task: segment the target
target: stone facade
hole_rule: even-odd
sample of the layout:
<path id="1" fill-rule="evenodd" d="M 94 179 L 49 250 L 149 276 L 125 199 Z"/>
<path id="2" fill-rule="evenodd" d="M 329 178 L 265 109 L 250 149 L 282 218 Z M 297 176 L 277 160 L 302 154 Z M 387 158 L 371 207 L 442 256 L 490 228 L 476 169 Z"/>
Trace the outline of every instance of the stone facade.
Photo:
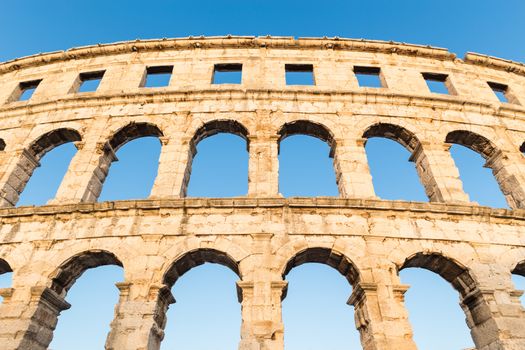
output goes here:
<path id="1" fill-rule="evenodd" d="M 117 285 L 121 295 L 106 343 L 106 350 L 157 350 L 163 337 L 166 309 L 175 301 L 169 290 L 179 277 L 193 267 L 208 262 L 223 264 L 239 275 L 238 294 L 242 307 L 241 350 L 282 350 L 284 331 L 281 316 L 281 301 L 286 295 L 286 275 L 292 268 L 307 262 L 325 263 L 339 271 L 354 287 L 348 303 L 355 306 L 355 321 L 364 350 L 416 350 L 402 297 L 409 287 L 400 283 L 398 272 L 407 267 L 424 267 L 444 277 L 457 291 L 477 350 L 525 350 L 525 313 L 511 279 L 511 273 L 525 274 L 525 160 L 520 151 L 525 149 L 525 65 L 469 53 L 462 61 L 444 49 L 395 43 L 342 39 L 224 37 L 142 41 L 93 46 L 28 57 L 0 64 L 0 260 L 0 273 L 13 271 L 13 287 L 0 290 L 4 300 L 0 308 L 0 341 L 4 349 L 48 349 L 59 313 L 70 306 L 63 298 L 84 270 L 111 263 L 124 267 L 125 281 Z M 249 189 L 246 197 L 229 199 L 184 198 L 198 141 L 219 132 L 230 132 L 245 138 L 249 152 Z M 315 136 L 331 145 L 340 198 L 282 198 L 278 191 L 278 142 L 294 133 Z M 95 203 L 117 150 L 127 142 L 142 136 L 158 136 L 162 145 L 157 178 L 148 200 Z M 369 137 L 387 137 L 409 149 L 430 203 L 379 200 L 375 195 L 363 145 Z M 467 197 L 448 149 L 453 142 L 468 147 L 484 156 L 512 210 L 482 208 Z M 13 207 L 44 153 L 65 142 L 74 142 L 78 149 L 54 199 L 42 207 Z M 285 64 L 312 65 L 315 86 L 288 86 L 285 81 Z M 211 84 L 216 64 L 242 64 L 242 84 Z M 142 87 L 148 67 L 172 66 L 169 86 L 161 88 Z M 359 88 L 354 67 L 379 69 L 382 88 Z M 77 93 L 82 74 L 105 71 L 96 92 Z M 431 94 L 423 77 L 430 75 L 442 79 L 451 94 Z M 39 81 L 31 100 L 17 101 L 24 88 Z M 493 86 L 503 91 L 509 103 L 501 103 L 494 94 Z"/>

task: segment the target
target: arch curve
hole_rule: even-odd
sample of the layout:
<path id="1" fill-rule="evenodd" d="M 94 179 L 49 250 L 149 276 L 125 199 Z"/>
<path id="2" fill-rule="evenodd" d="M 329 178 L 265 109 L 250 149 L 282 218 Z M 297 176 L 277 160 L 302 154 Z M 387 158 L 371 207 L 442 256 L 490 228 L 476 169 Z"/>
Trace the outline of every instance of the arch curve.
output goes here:
<path id="1" fill-rule="evenodd" d="M 519 275 L 525 277 L 525 260 L 519 262 L 514 268 L 511 272 L 514 274 Z"/>
<path id="2" fill-rule="evenodd" d="M 112 149 L 116 151 L 127 143 L 135 139 L 142 137 L 154 136 L 155 137 L 161 137 L 165 135 L 157 125 L 151 123 L 143 122 L 131 122 L 117 130 L 111 137 L 108 142 Z"/>
<path id="3" fill-rule="evenodd" d="M 281 141 L 282 141 L 288 137 L 295 135 L 305 135 L 315 137 L 328 144 L 330 148 L 330 157 L 333 157 L 335 153 L 336 143 L 333 132 L 329 128 L 324 125 L 320 123 L 307 120 L 297 120 L 286 123 L 279 129 L 278 134 L 279 135 L 278 144 L 280 145 Z"/>
<path id="4" fill-rule="evenodd" d="M 426 269 L 439 275 L 447 281 L 452 284 L 455 289 L 464 297 L 477 288 L 477 283 L 476 281 L 467 268 L 458 262 L 439 253 L 431 252 L 418 252 L 405 260 L 403 264 L 399 267 L 399 271 L 405 268 L 415 267 Z"/>
<path id="5" fill-rule="evenodd" d="M 458 144 L 466 147 L 480 154 L 483 158 L 488 159 L 495 155 L 498 150 L 495 144 L 485 137 L 477 133 L 465 130 L 456 130 L 448 133 L 445 140 L 448 143 Z"/>
<path id="6" fill-rule="evenodd" d="M 81 141 L 81 137 L 80 133 L 76 130 L 69 128 L 60 128 L 47 132 L 39 137 L 34 141 L 30 145 L 27 150 L 39 161 L 47 152 L 56 147 L 69 142 L 74 142 Z"/>
<path id="7" fill-rule="evenodd" d="M 18 202 L 20 195 L 24 189 L 36 168 L 40 165 L 40 161 L 46 153 L 59 146 L 69 142 L 77 142 L 82 140 L 81 134 L 76 130 L 72 128 L 59 128 L 46 132 L 38 137 L 25 147 L 21 153 L 14 168 L 9 175 L 8 179 L 3 185 L 2 192 L 4 193 L 2 197 L 1 206 L 14 206 Z"/>
<path id="8" fill-rule="evenodd" d="M 409 152 L 413 153 L 421 144 L 420 140 L 416 137 L 414 133 L 401 126 L 389 123 L 379 122 L 368 127 L 363 134 L 363 138 L 381 137 L 389 139 L 397 142 L 407 149 Z"/>
<path id="9" fill-rule="evenodd" d="M 330 248 L 320 247 L 311 247 L 298 252 L 286 262 L 286 264 L 282 270 L 281 269 L 283 280 L 289 272 L 295 267 L 299 266 L 306 263 L 319 263 L 327 265 L 335 269 L 348 280 L 350 284 L 354 284 L 360 280 L 360 275 L 358 270 L 354 263 L 347 257 L 343 254 Z"/>
<path id="10" fill-rule="evenodd" d="M 218 119 L 207 122 L 198 128 L 194 134 L 190 142 L 193 147 L 196 147 L 199 142 L 206 138 L 210 137 L 219 133 L 230 133 L 238 136 L 249 142 L 248 135 L 249 137 L 249 133 L 247 128 L 239 122 L 235 120 L 225 119 Z"/>
<path id="11" fill-rule="evenodd" d="M 194 157 L 197 153 L 197 147 L 198 143 L 207 138 L 220 133 L 228 133 L 236 135 L 240 137 L 246 141 L 246 148 L 249 152 L 249 131 L 245 126 L 236 120 L 226 119 L 215 119 L 207 122 L 200 126 L 194 133 L 189 142 L 189 150 L 184 177 L 182 183 L 181 196 L 186 197 L 192 169 Z"/>
<path id="12" fill-rule="evenodd" d="M 0 259 L 0 275 L 6 273 L 13 272 L 13 271 L 9 263 L 5 260 L 1 258 Z"/>
<path id="13" fill-rule="evenodd" d="M 465 130 L 456 130 L 448 133 L 446 137 L 446 142 L 460 145 L 466 147 L 482 156 L 486 160 L 484 167 L 491 169 L 493 175 L 499 186 L 501 192 L 505 198 L 510 208 L 523 208 L 525 205 L 525 191 L 520 182 L 519 175 L 515 173 L 511 165 L 510 167 L 508 158 L 502 150 L 492 141 L 480 134 Z"/>
<path id="14" fill-rule="evenodd" d="M 162 280 L 163 283 L 171 288 L 181 276 L 193 268 L 201 265 L 205 263 L 216 263 L 228 267 L 242 279 L 239 267 L 239 262 L 234 260 L 234 258 L 222 251 L 210 248 L 201 248 L 189 251 L 183 254 L 170 265 L 164 274 Z"/>
<path id="15" fill-rule="evenodd" d="M 77 254 L 68 259 L 60 265 L 56 271 L 52 274 L 51 289 L 55 291 L 58 294 L 64 296 L 76 281 L 86 270 L 97 267 L 107 265 L 114 265 L 123 267 L 121 260 L 114 254 L 105 250 L 89 250 Z"/>

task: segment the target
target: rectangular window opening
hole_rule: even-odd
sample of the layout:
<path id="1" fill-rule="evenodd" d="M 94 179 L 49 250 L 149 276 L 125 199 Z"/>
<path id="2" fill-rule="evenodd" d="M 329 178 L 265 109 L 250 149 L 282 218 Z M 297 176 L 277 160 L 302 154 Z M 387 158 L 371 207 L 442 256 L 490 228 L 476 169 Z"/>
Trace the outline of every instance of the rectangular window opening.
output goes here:
<path id="1" fill-rule="evenodd" d="M 313 64 L 285 64 L 285 71 L 286 85 L 315 85 L 315 82 L 313 70 Z"/>
<path id="2" fill-rule="evenodd" d="M 452 94 L 449 88 L 448 79 L 448 75 L 444 74 L 436 73 L 422 73 L 423 76 L 429 89 L 432 93 L 443 94 Z"/>
<path id="3" fill-rule="evenodd" d="M 173 66 L 153 66 L 151 67 L 147 67 L 146 72 L 145 80 L 143 86 L 148 88 L 159 87 L 164 87 L 169 86 L 170 81 L 173 69 Z"/>
<path id="4" fill-rule="evenodd" d="M 358 81 L 359 87 L 368 87 L 379 88 L 384 87 L 381 76 L 381 71 L 379 67 L 366 67 L 354 66 L 354 73 Z"/>
<path id="5" fill-rule="evenodd" d="M 77 92 L 94 92 L 97 90 L 104 75 L 105 71 L 98 71 L 96 72 L 92 72 L 80 73 L 79 77 L 80 83 L 79 87 Z"/>
<path id="6" fill-rule="evenodd" d="M 500 102 L 505 103 L 512 103 L 514 102 L 512 98 L 509 93 L 509 89 L 508 85 L 492 82 L 488 82 L 488 84 Z"/>
<path id="7" fill-rule="evenodd" d="M 34 93 L 36 89 L 42 80 L 35 80 L 31 81 L 28 81 L 19 83 L 18 90 L 18 95 L 16 99 L 18 101 L 25 101 L 30 100 Z"/>
<path id="8" fill-rule="evenodd" d="M 241 84 L 242 80 L 242 64 L 234 63 L 229 64 L 215 64 L 213 73 L 212 84 Z"/>

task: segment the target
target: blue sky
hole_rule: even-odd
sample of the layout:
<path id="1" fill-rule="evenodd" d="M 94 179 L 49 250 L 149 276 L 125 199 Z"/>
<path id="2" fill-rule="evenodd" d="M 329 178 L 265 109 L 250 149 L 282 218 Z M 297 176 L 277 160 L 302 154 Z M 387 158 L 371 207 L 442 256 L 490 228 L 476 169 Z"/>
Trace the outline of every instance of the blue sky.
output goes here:
<path id="1" fill-rule="evenodd" d="M 467 50 L 524 62 L 525 2 L 521 0 L 493 1 L 489 0 L 439 1 L 422 0 L 326 1 L 233 1 L 108 1 L 96 0 L 80 2 L 51 0 L 6 1 L 0 13 L 0 61 L 37 53 L 65 49 L 76 46 L 143 38 L 179 37 L 193 35 L 243 35 L 334 36 L 399 41 L 445 47 L 462 57 Z M 322 265 L 306 264 L 292 270 L 288 275 L 289 293 L 283 304 L 286 350 L 361 349 L 351 307 L 346 304 L 352 288 L 335 270 Z M 236 274 L 224 267 L 210 264 L 194 268 L 174 284 L 173 293 L 178 302 L 170 307 L 163 349 L 204 350 L 235 349 L 239 338 L 240 310 L 235 291 Z M 462 349 L 472 345 L 458 301 L 458 295 L 447 282 L 427 271 L 416 269 L 401 271 L 401 281 L 412 286 L 405 296 L 418 347 L 425 350 Z M 60 316 L 51 349 L 102 349 L 118 295 L 113 283 L 122 280 L 122 268 L 102 267 L 87 272 L 76 282 L 66 298 L 74 307 Z M 236 136 L 219 134 L 199 143 L 188 192 L 189 196 L 232 196 L 245 194 L 247 189 L 247 154 L 244 140 Z M 286 196 L 338 195 L 327 144 L 309 137 L 295 136 L 282 141 L 280 157 L 280 190 Z M 155 138 L 142 138 L 126 145 L 118 151 L 119 162 L 113 163 L 100 200 L 111 200 L 147 197 L 155 176 L 160 144 Z M 425 195 L 407 151 L 391 140 L 370 139 L 366 148 L 376 192 L 381 198 L 426 201 Z M 489 170 L 482 167 L 483 161 L 479 155 L 460 146 L 454 146 L 451 150 L 467 192 L 482 205 L 505 207 L 505 202 Z M 72 144 L 65 144 L 46 154 L 22 196 L 19 205 L 42 204 L 52 197 L 75 150 Z M 517 287 L 525 289 L 523 278 L 515 277 Z M 0 280 L 0 286 L 7 286 L 10 280 L 4 275 Z"/>

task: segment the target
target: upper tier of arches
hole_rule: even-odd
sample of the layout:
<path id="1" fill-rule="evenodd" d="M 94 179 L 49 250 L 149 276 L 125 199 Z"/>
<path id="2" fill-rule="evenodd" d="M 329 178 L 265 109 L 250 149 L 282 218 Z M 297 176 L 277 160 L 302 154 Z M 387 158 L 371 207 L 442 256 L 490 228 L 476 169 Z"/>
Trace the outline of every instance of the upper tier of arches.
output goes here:
<path id="1" fill-rule="evenodd" d="M 411 154 L 410 160 L 414 163 L 430 202 L 471 204 L 463 189 L 458 173 L 448 149 L 451 144 L 459 144 L 472 150 L 484 158 L 511 208 L 525 208 L 525 156 L 521 153 L 523 139 L 517 138 L 521 134 L 488 126 L 457 124 L 445 122 L 403 119 L 392 117 L 369 116 L 341 121 L 339 116 L 326 115 L 254 111 L 256 112 L 195 114 L 159 116 L 138 116 L 104 119 L 98 126 L 95 117 L 86 122 L 72 121 L 36 125 L 25 130 L 25 136 L 16 137 L 17 133 L 0 130 L 0 138 L 5 146 L 2 157 L 3 176 L 0 180 L 4 207 L 16 204 L 18 197 L 45 153 L 64 143 L 73 142 L 78 150 L 52 204 L 92 202 L 97 200 L 112 162 L 117 160 L 116 151 L 126 143 L 140 137 L 158 137 L 162 146 L 157 177 L 151 191 L 150 198 L 168 198 L 185 197 L 191 173 L 191 165 L 199 142 L 218 133 L 228 133 L 237 135 L 244 139 L 249 153 L 249 197 L 278 197 L 278 170 L 277 157 L 281 141 L 289 136 L 301 134 L 316 137 L 329 145 L 340 196 L 344 198 L 376 198 L 370 176 L 364 146 L 369 138 L 382 137 L 398 142 Z"/>

